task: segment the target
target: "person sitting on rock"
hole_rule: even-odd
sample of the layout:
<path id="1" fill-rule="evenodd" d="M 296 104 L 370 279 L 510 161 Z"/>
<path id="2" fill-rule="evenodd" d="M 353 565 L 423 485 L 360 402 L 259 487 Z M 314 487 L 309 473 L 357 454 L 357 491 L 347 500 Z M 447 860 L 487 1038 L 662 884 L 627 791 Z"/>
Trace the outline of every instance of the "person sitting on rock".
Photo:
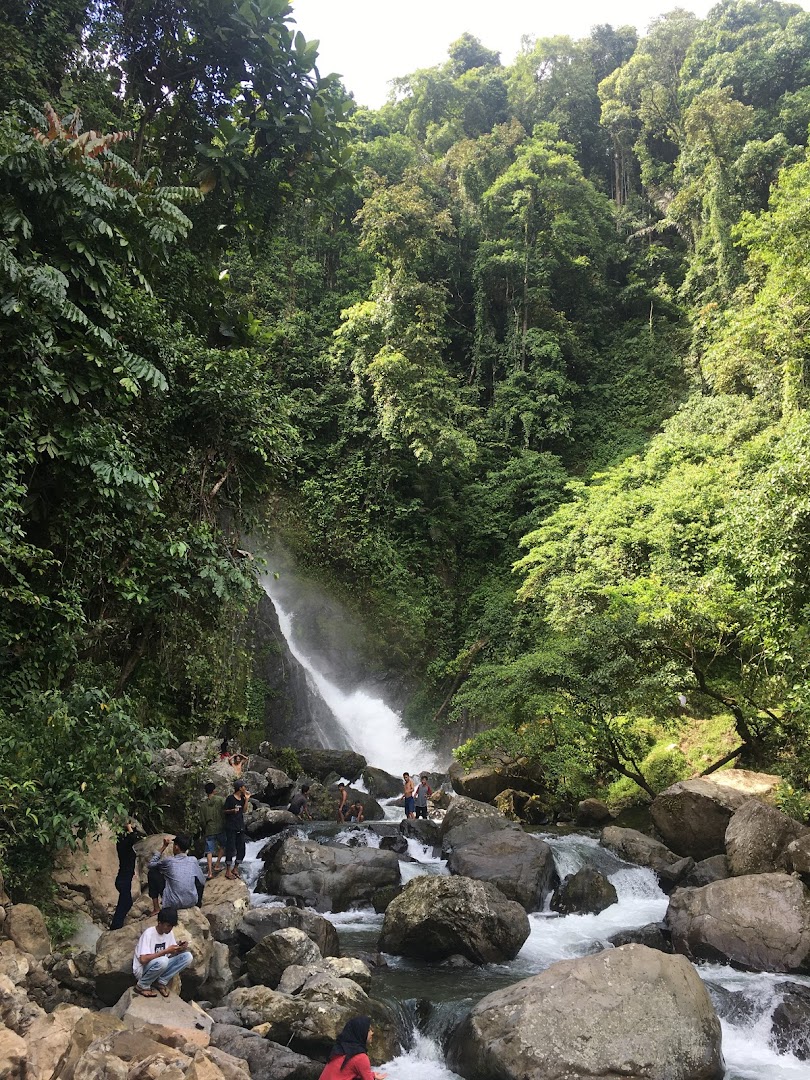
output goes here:
<path id="1" fill-rule="evenodd" d="M 310 820 L 312 820 L 310 813 L 308 811 L 308 793 L 310 789 L 309 785 L 304 784 L 301 788 L 300 792 L 293 796 L 288 808 L 289 812 L 300 818 L 305 817 Z"/>
<path id="2" fill-rule="evenodd" d="M 145 998 L 156 998 L 158 993 L 165 998 L 169 998 L 168 982 L 193 962 L 193 954 L 188 948 L 188 942 L 184 940 L 177 942 L 173 931 L 178 922 L 178 913 L 176 907 L 166 906 L 157 913 L 157 925 L 144 930 L 135 947 L 133 963 L 133 972 L 136 978 L 135 993 Z"/>
<path id="3" fill-rule="evenodd" d="M 225 836 L 224 797 L 215 794 L 216 786 L 212 781 L 207 781 L 204 787 L 206 798 L 202 803 L 200 809 L 200 820 L 204 837 L 208 871 L 206 876 L 209 881 L 220 869 L 220 863 L 224 852 Z M 216 852 L 216 865 L 213 865 L 213 856 Z"/>
<path id="4" fill-rule="evenodd" d="M 351 822 L 363 823 L 364 819 L 364 807 L 362 802 L 358 801 L 350 805 L 347 813 L 348 819 Z"/>
<path id="5" fill-rule="evenodd" d="M 173 838 L 164 838 L 161 850 L 153 854 L 150 860 L 147 877 L 148 891 L 153 903 L 153 915 L 157 915 L 159 907 L 159 896 L 163 896 L 163 907 L 183 909 L 201 905 L 205 879 L 197 861 L 194 857 L 187 854 L 191 842 L 188 836 L 179 834 Z M 164 854 L 169 844 L 173 844 L 173 854 L 168 856 Z"/>
<path id="6" fill-rule="evenodd" d="M 320 1076 L 319 1080 L 385 1080 L 386 1074 L 372 1071 L 366 1045 L 373 1039 L 374 1032 L 369 1016 L 359 1016 L 347 1022 L 338 1036 L 332 1048 L 329 1061 Z"/>

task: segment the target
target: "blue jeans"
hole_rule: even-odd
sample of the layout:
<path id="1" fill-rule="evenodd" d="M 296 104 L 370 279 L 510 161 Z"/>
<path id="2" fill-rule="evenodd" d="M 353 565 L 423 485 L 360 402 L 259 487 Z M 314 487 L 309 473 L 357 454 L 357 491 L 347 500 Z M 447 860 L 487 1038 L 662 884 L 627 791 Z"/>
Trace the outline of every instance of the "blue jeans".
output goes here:
<path id="1" fill-rule="evenodd" d="M 138 978 L 138 986 L 142 988 L 149 988 L 156 981 L 164 985 L 170 981 L 173 976 L 178 974 L 193 962 L 193 955 L 188 949 L 175 955 L 156 957 L 144 966 L 143 974 Z"/>

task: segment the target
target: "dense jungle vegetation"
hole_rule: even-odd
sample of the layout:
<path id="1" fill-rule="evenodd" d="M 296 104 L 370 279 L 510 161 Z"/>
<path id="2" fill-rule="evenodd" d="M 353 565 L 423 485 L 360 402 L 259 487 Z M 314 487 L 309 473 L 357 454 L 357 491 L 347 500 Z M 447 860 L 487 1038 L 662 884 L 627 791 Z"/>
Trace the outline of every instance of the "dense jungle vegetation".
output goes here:
<path id="1" fill-rule="evenodd" d="M 528 37 L 511 66 L 469 34 L 450 44 L 445 64 L 394 79 L 389 104 L 370 112 L 317 66 L 317 43 L 305 41 L 285 0 L 16 0 L 0 12 L 0 336 L 3 365 L 0 435 L 0 860 L 13 879 L 149 787 L 149 749 L 167 739 L 253 720 L 263 705 L 241 634 L 259 588 L 242 536 L 274 531 L 373 627 L 383 662 L 418 686 L 408 717 L 419 731 L 475 735 L 461 755 L 467 763 L 492 752 L 527 756 L 544 770 L 551 792 L 571 798 L 618 780 L 617 794 L 639 793 L 727 761 L 779 770 L 796 813 L 809 780 L 810 420 L 806 363 L 810 314 L 810 15 L 795 5 L 764 0 L 724 0 L 703 20 L 676 8 L 646 30 L 598 25 L 586 39 Z"/>

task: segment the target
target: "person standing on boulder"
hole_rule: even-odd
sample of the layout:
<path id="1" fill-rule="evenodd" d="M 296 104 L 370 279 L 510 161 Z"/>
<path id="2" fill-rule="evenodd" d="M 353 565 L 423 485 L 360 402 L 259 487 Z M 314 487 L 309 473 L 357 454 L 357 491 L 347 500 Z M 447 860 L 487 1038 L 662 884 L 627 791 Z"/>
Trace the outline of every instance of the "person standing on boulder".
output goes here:
<path id="1" fill-rule="evenodd" d="M 240 878 L 239 867 L 245 857 L 245 828 L 244 815 L 248 807 L 250 797 L 243 780 L 238 779 L 233 782 L 233 793 L 226 798 L 224 804 L 225 826 L 225 863 L 226 867 L 225 878 L 231 880 Z M 233 869 L 230 868 L 233 860 Z"/>
<path id="2" fill-rule="evenodd" d="M 415 818 L 414 785 L 409 773 L 405 772 L 403 775 L 403 786 L 404 810 L 406 818 Z"/>
<path id="3" fill-rule="evenodd" d="M 136 978 L 135 994 L 149 998 L 156 998 L 155 988 L 163 998 L 168 998 L 170 993 L 168 987 L 170 980 L 193 962 L 193 956 L 186 941 L 177 942 L 173 931 L 178 922 L 177 908 L 166 906 L 157 913 L 157 925 L 144 930 L 135 947 L 133 963 L 133 972 Z"/>
<path id="4" fill-rule="evenodd" d="M 415 818 L 428 819 L 427 799 L 432 795 L 432 790 L 429 785 L 427 777 L 424 773 L 420 778 L 420 782 L 415 791 Z"/>
<path id="5" fill-rule="evenodd" d="M 347 799 L 347 792 L 345 784 L 343 782 L 339 782 L 338 786 L 339 792 L 339 804 L 337 810 L 337 819 L 339 823 L 344 823 L 346 819 Z"/>
<path id="6" fill-rule="evenodd" d="M 118 837 L 116 841 L 116 850 L 118 858 L 118 870 L 115 882 L 115 887 L 119 894 L 119 900 L 110 925 L 110 930 L 120 929 L 123 925 L 125 918 L 133 905 L 132 892 L 132 883 L 136 867 L 136 855 L 134 846 L 138 839 L 133 821 L 128 820 L 122 833 Z"/>
<path id="7" fill-rule="evenodd" d="M 207 861 L 207 880 L 211 880 L 215 873 L 219 872 L 225 844 L 225 834 L 224 797 L 215 794 L 216 788 L 212 781 L 208 781 L 204 786 L 206 798 L 201 805 L 200 812 L 200 819 L 204 838 Z M 217 856 L 216 865 L 212 865 L 214 852 Z"/>
<path id="8" fill-rule="evenodd" d="M 334 1043 L 328 1063 L 321 1074 L 319 1080 L 385 1080 L 386 1074 L 372 1070 L 367 1050 L 368 1043 L 372 1041 L 374 1034 L 370 1018 L 366 1016 L 359 1016 L 347 1022 Z"/>

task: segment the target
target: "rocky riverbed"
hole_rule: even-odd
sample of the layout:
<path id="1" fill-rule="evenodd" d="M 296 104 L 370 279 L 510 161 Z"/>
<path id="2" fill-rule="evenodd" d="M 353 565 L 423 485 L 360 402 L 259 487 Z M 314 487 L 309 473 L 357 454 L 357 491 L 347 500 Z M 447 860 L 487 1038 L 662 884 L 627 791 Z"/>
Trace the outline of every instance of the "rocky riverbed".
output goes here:
<path id="1" fill-rule="evenodd" d="M 607 824 L 589 835 L 529 832 L 487 803 L 457 795 L 429 822 L 381 820 L 356 827 L 292 821 L 279 803 L 295 786 L 271 761 L 249 760 L 251 783 L 264 799 L 255 813 L 245 881 L 210 881 L 201 907 L 181 912 L 181 931 L 195 955 L 169 1002 L 132 997 L 131 956 L 152 904 L 142 892 L 148 855 L 160 844 L 160 834 L 143 838 L 135 904 L 122 930 L 103 931 L 114 905 L 115 847 L 110 830 L 102 830 L 85 853 L 61 859 L 54 873 L 63 903 L 79 913 L 83 929 L 72 947 L 54 951 L 39 909 L 0 895 L 0 1076 L 22 1080 L 167 1077 L 200 1080 L 317 1079 L 335 1035 L 347 1018 L 364 1012 L 374 1017 L 374 1061 L 388 1064 L 389 1078 L 462 1076 L 468 1080 L 622 1077 L 640 1080 L 810 1077 L 810 891 L 807 886 L 810 831 L 773 808 L 754 780 L 737 770 L 734 782 L 687 781 L 664 792 L 652 809 L 659 837 Z M 198 743 L 163 753 L 164 773 L 197 765 Z M 322 772 L 325 792 L 341 769 Z M 366 764 L 346 768 L 358 781 Z"/>

